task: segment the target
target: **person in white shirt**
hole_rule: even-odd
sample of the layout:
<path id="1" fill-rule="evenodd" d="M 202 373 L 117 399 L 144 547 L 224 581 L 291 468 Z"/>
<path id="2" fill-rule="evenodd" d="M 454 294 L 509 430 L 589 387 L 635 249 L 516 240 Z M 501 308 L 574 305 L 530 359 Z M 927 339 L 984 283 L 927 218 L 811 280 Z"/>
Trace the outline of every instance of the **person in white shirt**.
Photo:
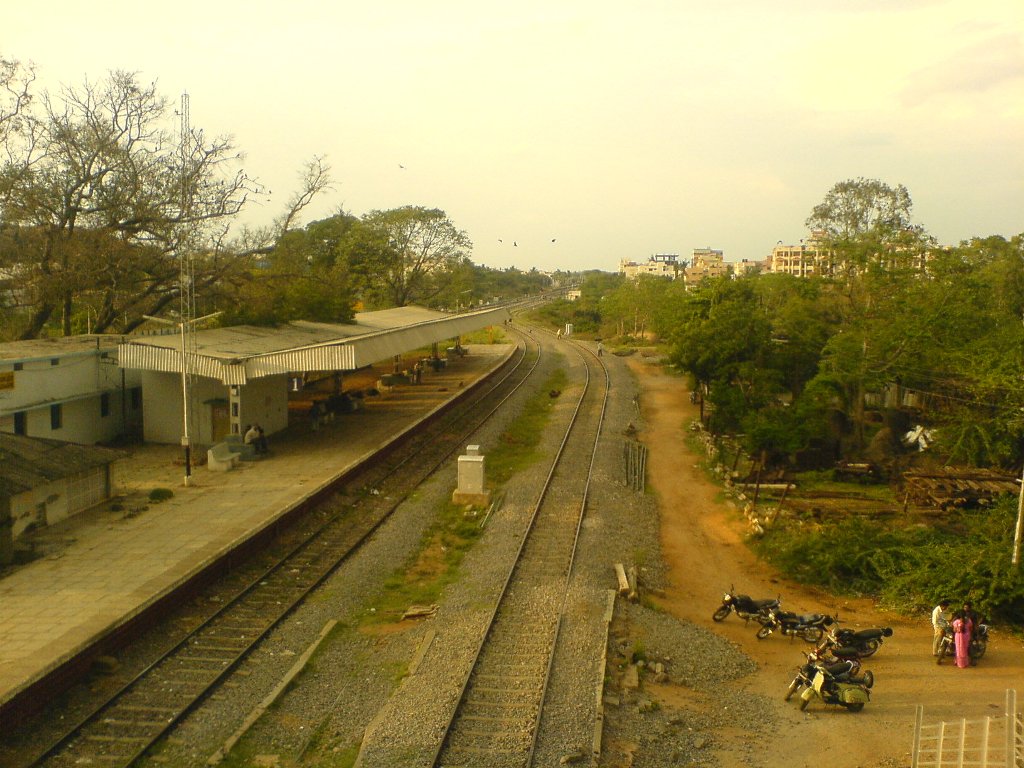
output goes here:
<path id="1" fill-rule="evenodd" d="M 933 628 L 933 656 L 937 656 L 940 642 L 942 638 L 949 629 L 950 623 L 950 616 L 948 610 L 950 604 L 950 600 L 942 599 L 932 611 L 931 619 Z"/>

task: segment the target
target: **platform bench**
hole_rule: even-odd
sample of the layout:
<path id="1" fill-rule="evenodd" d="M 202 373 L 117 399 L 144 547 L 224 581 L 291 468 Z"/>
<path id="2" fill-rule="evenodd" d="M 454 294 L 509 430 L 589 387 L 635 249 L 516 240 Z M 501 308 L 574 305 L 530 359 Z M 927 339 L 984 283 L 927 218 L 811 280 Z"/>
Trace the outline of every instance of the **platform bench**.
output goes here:
<path id="1" fill-rule="evenodd" d="M 257 456 L 255 446 L 251 444 L 245 444 L 242 436 L 234 434 L 230 434 L 225 437 L 225 442 L 228 448 L 231 452 L 238 453 L 240 461 L 256 461 L 259 457 Z"/>
<path id="2" fill-rule="evenodd" d="M 214 445 L 207 451 L 207 465 L 209 469 L 216 471 L 227 471 L 236 466 L 240 458 L 240 453 L 234 451 L 229 447 L 227 443 L 222 442 Z"/>

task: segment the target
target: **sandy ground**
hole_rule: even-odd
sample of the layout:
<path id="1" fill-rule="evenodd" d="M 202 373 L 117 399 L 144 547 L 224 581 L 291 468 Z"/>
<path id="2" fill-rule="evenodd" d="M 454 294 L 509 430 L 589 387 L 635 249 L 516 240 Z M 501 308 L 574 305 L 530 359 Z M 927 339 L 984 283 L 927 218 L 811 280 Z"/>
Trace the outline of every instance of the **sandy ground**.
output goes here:
<path id="1" fill-rule="evenodd" d="M 629 358 L 643 390 L 642 407 L 647 427 L 640 437 L 649 448 L 649 482 L 658 498 L 662 517 L 662 548 L 670 573 L 670 586 L 661 602 L 662 607 L 680 618 L 705 626 L 739 644 L 760 666 L 759 671 L 736 684 L 777 698 L 780 730 L 758 764 L 765 767 L 824 764 L 834 768 L 910 765 L 916 704 L 924 704 L 924 723 L 1002 715 L 1008 687 L 1016 689 L 1024 707 L 1024 645 L 995 626 L 986 656 L 977 667 L 960 670 L 948 661 L 937 667 L 931 655 L 931 630 L 928 616 L 900 617 L 877 609 L 870 601 L 844 599 L 797 585 L 757 560 L 743 544 L 743 524 L 737 511 L 727 503 L 698 466 L 700 459 L 685 447 L 686 425 L 698 416 L 682 380 L 639 358 Z M 813 702 L 806 713 L 800 712 L 795 699 L 787 704 L 781 699 L 808 645 L 802 641 L 774 635 L 761 642 L 754 637 L 757 626 L 731 616 L 721 623 L 712 622 L 711 615 L 729 586 L 759 599 L 781 594 L 787 611 L 837 613 L 845 627 L 892 626 L 896 632 L 865 665 L 877 678 L 870 703 L 859 714 Z M 723 767 L 750 765 L 749 758 L 724 746 L 717 755 Z M 744 723 L 738 723 L 734 733 L 717 733 L 716 743 L 727 745 L 744 739 Z"/>

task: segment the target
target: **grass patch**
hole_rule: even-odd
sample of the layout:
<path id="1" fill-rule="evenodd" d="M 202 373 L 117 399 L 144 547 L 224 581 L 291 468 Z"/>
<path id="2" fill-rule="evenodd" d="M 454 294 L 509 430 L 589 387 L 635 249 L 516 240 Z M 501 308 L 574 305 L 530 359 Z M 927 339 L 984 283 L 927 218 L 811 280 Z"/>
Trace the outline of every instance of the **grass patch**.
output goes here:
<path id="1" fill-rule="evenodd" d="M 464 344 L 500 344 L 511 343 L 511 340 L 502 326 L 490 326 L 461 336 L 461 342 Z"/>
<path id="2" fill-rule="evenodd" d="M 537 449 L 558 398 L 551 398 L 551 392 L 561 392 L 567 384 L 567 375 L 564 369 L 558 368 L 548 378 L 538 392 L 528 400 L 522 412 L 501 436 L 497 445 L 487 454 L 487 473 L 491 483 L 495 488 L 504 485 L 517 473 L 525 469 L 539 459 L 539 453 Z"/>
<path id="3" fill-rule="evenodd" d="M 374 606 L 363 615 L 362 626 L 381 625 L 398 621 L 410 605 L 429 605 L 438 601 L 444 589 L 456 579 L 463 558 L 483 532 L 480 523 L 482 512 L 447 502 L 439 509 L 436 521 L 425 533 L 419 548 L 402 567 L 385 580 L 383 592 Z M 537 448 L 549 419 L 555 400 L 550 395 L 550 391 L 561 390 L 567 379 L 565 371 L 558 368 L 545 382 L 540 392 L 529 399 L 520 415 L 513 421 L 499 439 L 499 443 L 487 456 L 487 474 L 492 488 L 500 488 L 516 473 L 526 468 L 540 457 Z"/>
<path id="4" fill-rule="evenodd" d="M 479 523 L 480 513 L 475 510 L 467 511 L 463 506 L 446 503 L 440 511 L 436 522 L 425 534 L 419 549 L 404 566 L 385 580 L 383 592 L 371 611 L 364 614 L 363 625 L 371 625 L 389 623 L 399 620 L 410 605 L 428 605 L 436 602 L 445 588 L 457 578 L 459 565 L 472 545 L 482 533 Z"/>

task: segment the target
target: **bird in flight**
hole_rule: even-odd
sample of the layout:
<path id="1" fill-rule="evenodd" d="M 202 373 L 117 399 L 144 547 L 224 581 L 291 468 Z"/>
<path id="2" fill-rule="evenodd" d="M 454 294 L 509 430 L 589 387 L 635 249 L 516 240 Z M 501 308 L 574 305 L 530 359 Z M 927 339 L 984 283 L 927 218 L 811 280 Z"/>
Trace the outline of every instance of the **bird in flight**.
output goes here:
<path id="1" fill-rule="evenodd" d="M 405 166 L 401 164 L 399 164 L 399 168 L 401 169 L 405 169 Z"/>
<path id="2" fill-rule="evenodd" d="M 515 240 L 513 243 L 514 248 L 515 247 L 517 247 L 517 243 Z"/>

